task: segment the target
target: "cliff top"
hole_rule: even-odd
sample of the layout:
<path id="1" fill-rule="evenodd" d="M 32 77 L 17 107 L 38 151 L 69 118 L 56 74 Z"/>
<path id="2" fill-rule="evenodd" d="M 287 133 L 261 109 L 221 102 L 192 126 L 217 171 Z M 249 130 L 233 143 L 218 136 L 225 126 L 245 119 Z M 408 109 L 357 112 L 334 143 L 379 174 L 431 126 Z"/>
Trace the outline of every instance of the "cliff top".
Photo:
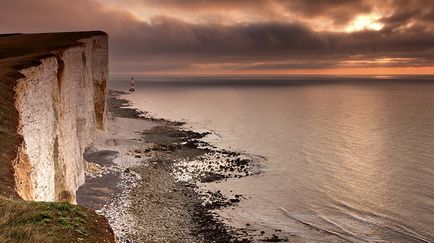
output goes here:
<path id="1" fill-rule="evenodd" d="M 29 34 L 0 34 L 0 78 L 3 78 L 5 74 L 9 74 L 20 68 L 28 66 L 32 66 L 35 61 L 42 57 L 51 55 L 51 51 L 79 44 L 78 40 L 91 37 L 91 36 L 108 35 L 104 32 L 100 31 L 89 31 L 87 32 L 73 32 L 51 33 Z"/>

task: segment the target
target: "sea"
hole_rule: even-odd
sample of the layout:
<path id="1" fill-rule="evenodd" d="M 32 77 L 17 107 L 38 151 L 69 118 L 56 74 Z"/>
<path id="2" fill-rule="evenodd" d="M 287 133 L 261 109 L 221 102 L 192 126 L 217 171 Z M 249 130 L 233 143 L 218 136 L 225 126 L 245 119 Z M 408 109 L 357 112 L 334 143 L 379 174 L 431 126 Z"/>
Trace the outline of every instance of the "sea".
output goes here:
<path id="1" fill-rule="evenodd" d="M 308 242 L 434 242 L 434 76 L 195 76 L 165 77 L 164 76 L 135 76 L 135 92 L 126 96 L 134 106 L 156 117 L 187 122 L 186 126 L 197 130 L 214 132 L 207 139 L 211 144 L 263 158 L 259 175 L 230 180 L 218 184 L 223 190 L 241 194 L 246 198 L 236 207 L 220 211 L 221 215 L 234 225 L 240 225 L 248 222 L 265 228 L 281 230 Z M 109 88 L 128 91 L 130 83 L 130 76 L 113 76 L 110 81 Z"/>

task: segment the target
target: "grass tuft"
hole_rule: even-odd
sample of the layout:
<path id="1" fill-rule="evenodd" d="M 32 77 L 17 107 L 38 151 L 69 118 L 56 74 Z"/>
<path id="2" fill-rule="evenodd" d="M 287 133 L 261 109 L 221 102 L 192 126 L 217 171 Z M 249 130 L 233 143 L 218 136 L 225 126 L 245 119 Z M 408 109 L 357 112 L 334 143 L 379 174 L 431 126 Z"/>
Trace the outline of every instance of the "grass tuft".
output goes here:
<path id="1" fill-rule="evenodd" d="M 70 204 L 65 202 L 61 202 L 63 203 L 55 203 L 54 202 L 53 207 L 56 209 L 60 211 L 67 211 L 71 209 Z"/>
<path id="2" fill-rule="evenodd" d="M 29 202 L 18 200 L 14 200 L 0 197 L 0 242 L 75 242 L 81 241 L 86 242 L 114 242 L 113 233 L 105 219 L 89 209 L 67 203 Z"/>

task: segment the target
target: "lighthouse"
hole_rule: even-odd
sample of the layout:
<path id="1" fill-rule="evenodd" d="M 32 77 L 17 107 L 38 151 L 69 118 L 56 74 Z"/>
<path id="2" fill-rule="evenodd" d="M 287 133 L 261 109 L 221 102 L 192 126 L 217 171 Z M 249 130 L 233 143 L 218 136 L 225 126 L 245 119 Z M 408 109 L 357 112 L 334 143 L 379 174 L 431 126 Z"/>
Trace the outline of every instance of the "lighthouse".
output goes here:
<path id="1" fill-rule="evenodd" d="M 134 92 L 135 90 L 135 85 L 134 87 L 135 83 L 134 77 L 132 77 L 131 80 L 130 84 L 131 86 L 129 90 L 130 92 Z"/>

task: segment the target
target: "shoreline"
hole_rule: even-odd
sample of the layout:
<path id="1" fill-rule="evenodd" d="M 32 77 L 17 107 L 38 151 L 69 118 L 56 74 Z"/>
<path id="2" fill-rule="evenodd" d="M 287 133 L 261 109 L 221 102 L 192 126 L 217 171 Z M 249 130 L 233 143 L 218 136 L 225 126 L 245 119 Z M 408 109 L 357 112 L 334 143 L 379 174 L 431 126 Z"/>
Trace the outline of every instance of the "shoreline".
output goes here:
<path id="1" fill-rule="evenodd" d="M 239 178 L 260 173 L 258 165 L 251 159 L 237 152 L 219 149 L 200 140 L 210 133 L 199 133 L 183 128 L 184 123 L 145 117 L 145 113 L 130 107 L 129 101 L 119 97 L 127 93 L 111 90 L 108 97 L 109 117 L 109 129 L 107 133 L 98 134 L 96 141 L 88 148 L 84 156 L 89 164 L 85 183 L 77 192 L 77 204 L 92 208 L 108 219 L 120 242 L 160 241 L 203 242 L 240 242 L 261 241 L 276 242 L 288 240 L 273 234 L 267 234 L 252 227 L 247 223 L 245 228 L 234 228 L 224 223 L 215 211 L 220 208 L 236 206 L 241 200 L 245 200 L 244 195 L 234 195 L 228 198 L 219 191 L 206 191 L 199 184 L 222 181 L 231 178 Z"/>

